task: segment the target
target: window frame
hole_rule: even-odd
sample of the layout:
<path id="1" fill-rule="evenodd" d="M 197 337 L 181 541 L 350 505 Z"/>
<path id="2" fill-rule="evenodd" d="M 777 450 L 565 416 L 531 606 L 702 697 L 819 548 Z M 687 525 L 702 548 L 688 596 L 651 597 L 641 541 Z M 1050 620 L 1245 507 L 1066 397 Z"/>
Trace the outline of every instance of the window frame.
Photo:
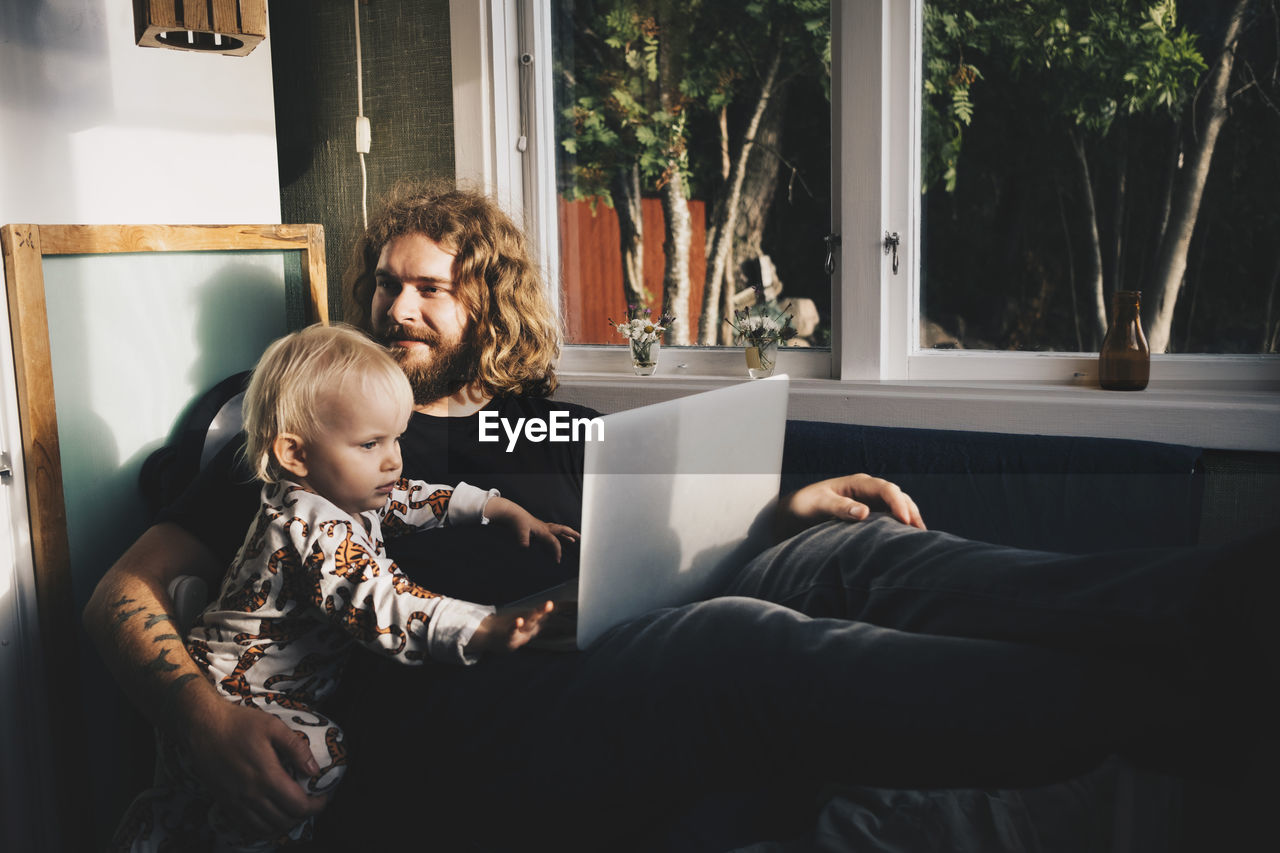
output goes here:
<path id="1" fill-rule="evenodd" d="M 831 291 L 832 350 L 788 349 L 786 371 L 794 377 L 850 381 L 998 382 L 1007 381 L 1088 385 L 1096 376 L 1097 354 L 921 350 L 919 346 L 920 216 L 921 36 L 924 0 L 833 0 L 832 183 L 838 190 L 831 214 L 833 231 L 842 239 Z M 460 178 L 480 179 L 525 226 L 548 282 L 559 283 L 549 4 L 530 0 L 450 0 L 455 82 L 455 150 Z M 1152 381 L 1239 382 L 1251 387 L 1280 380 L 1280 356 L 1161 354 L 1152 357 Z M 741 355 L 736 348 L 668 347 L 671 374 L 742 377 Z M 625 373 L 614 346 L 567 345 L 561 358 L 562 373 Z M 899 236 L 899 273 L 895 275 L 882 240 L 895 231 Z M 519 57 L 524 52 L 531 60 L 523 82 Z M 525 121 L 525 150 L 517 144 Z M 558 308 L 560 288 L 551 287 Z"/>

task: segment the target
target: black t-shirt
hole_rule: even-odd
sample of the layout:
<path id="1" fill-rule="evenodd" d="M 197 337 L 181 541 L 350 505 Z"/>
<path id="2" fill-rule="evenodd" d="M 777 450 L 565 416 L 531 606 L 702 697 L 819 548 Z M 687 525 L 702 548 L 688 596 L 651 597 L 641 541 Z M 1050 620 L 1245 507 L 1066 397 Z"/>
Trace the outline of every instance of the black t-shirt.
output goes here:
<path id="1" fill-rule="evenodd" d="M 462 480 L 483 488 L 494 488 L 541 519 L 580 527 L 584 443 L 580 441 L 531 441 L 522 434 L 509 452 L 509 438 L 501 422 L 515 429 L 520 419 L 550 422 L 552 412 L 563 411 L 561 432 L 572 436 L 571 420 L 596 417 L 598 413 L 581 406 L 538 398 L 512 396 L 495 398 L 482 411 L 467 417 L 434 417 L 414 412 L 401 442 L 405 477 L 452 485 Z M 499 604 L 537 592 L 577 574 L 577 547 L 567 546 L 563 561 L 557 565 L 541 547 L 519 548 L 503 531 L 488 527 L 437 528 L 391 539 L 387 543 L 389 554 L 412 580 L 434 592 L 486 604 Z M 176 523 L 195 536 L 223 563 L 229 565 L 257 509 L 260 488 L 242 460 L 243 435 L 220 452 L 176 503 L 160 513 L 158 520 Z M 488 435 L 497 441 L 480 441 L 482 416 L 490 412 Z"/>

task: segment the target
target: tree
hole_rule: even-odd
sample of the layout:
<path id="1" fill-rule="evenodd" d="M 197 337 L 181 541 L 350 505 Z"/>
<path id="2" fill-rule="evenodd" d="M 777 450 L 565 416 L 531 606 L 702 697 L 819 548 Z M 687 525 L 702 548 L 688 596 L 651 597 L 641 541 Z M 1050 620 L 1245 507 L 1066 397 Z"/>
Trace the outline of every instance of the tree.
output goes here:
<path id="1" fill-rule="evenodd" d="M 622 209 L 635 198 L 634 188 L 661 193 L 666 225 L 663 307 L 681 316 L 666 337 L 670 343 L 688 343 L 688 267 L 692 234 L 687 202 L 695 191 L 713 194 L 706 246 L 707 266 L 698 342 L 711 345 L 721 336 L 723 310 L 740 285 L 736 267 L 746 258 L 735 247 L 758 253 L 768 214 L 751 198 L 744 199 L 742 190 L 776 178 L 784 120 L 780 108 L 786 87 L 798 73 L 815 73 L 829 79 L 829 25 L 826 0 L 768 0 L 743 4 L 740 0 L 600 0 L 593 2 L 574 3 L 576 62 L 573 104 L 563 112 L 562 145 L 578 159 L 562 191 L 569 198 L 601 198 L 619 210 L 620 221 L 632 216 Z M 692 166 L 689 152 L 696 144 L 694 126 L 719 128 L 722 171 Z M 623 225 L 623 259 L 631 257 L 644 238 L 642 230 Z M 731 131 L 730 111 L 743 103 L 746 122 Z M 628 284 L 628 301 L 646 301 L 638 285 Z M 770 145 L 762 149 L 756 144 L 768 117 Z M 631 264 L 623 272 L 627 282 L 640 281 Z"/>
<path id="2" fill-rule="evenodd" d="M 1218 57 L 1205 81 L 1204 106 L 1200 125 L 1192 143 L 1186 147 L 1186 169 L 1176 181 L 1170 212 L 1157 255 L 1157 264 L 1151 281 L 1154 298 L 1148 301 L 1145 315 L 1151 348 L 1156 352 L 1164 352 L 1169 344 L 1175 304 L 1180 292 L 1187 264 L 1187 257 L 1218 137 L 1228 116 L 1227 97 L 1233 66 L 1246 12 L 1254 0 L 1236 0 L 1229 13 L 1218 50 Z"/>
<path id="3" fill-rule="evenodd" d="M 1176 0 L 1140 3 L 1112 0 L 1064 5 L 1058 0 L 932 0 L 926 8 L 926 187 L 938 183 L 953 193 L 959 176 L 964 134 L 974 115 L 974 90 L 990 74 L 1008 74 L 1038 92 L 1047 114 L 1069 141 L 1075 167 L 1074 185 L 1086 243 L 1084 277 L 1090 284 L 1094 346 L 1100 341 L 1107 324 L 1106 291 L 1120 288 L 1125 277 L 1125 255 L 1142 253 L 1140 282 L 1144 295 L 1144 319 L 1153 352 L 1168 349 L 1174 312 L 1217 138 L 1227 118 L 1228 85 L 1246 14 L 1256 0 L 1234 0 L 1216 5 L 1215 38 L 1203 40 L 1212 64 L 1206 62 L 1198 38 L 1179 24 Z M 1153 140 L 1161 141 L 1166 152 L 1161 194 L 1163 201 L 1144 228 L 1149 239 L 1126 240 L 1131 150 L 1146 159 Z M 1110 179 L 1102 183 L 1090 162 L 1104 150 L 1112 155 Z M 1099 203 L 1108 192 L 1110 204 Z"/>
<path id="4" fill-rule="evenodd" d="M 691 229 L 685 191 L 689 175 L 686 132 L 687 118 L 680 82 L 683 61 L 682 30 L 670 23 L 680 12 L 672 0 L 581 0 L 571 5 L 574 51 L 574 69 L 561 68 L 559 73 L 570 103 L 562 112 L 558 137 L 564 150 L 575 156 L 560 191 L 570 199 L 602 200 L 618 211 L 626 303 L 643 305 L 652 301 L 643 284 L 643 246 L 645 237 L 640 202 L 645 189 L 662 192 L 666 233 L 663 306 L 677 315 L 666 336 L 668 343 L 688 343 L 688 259 Z"/>

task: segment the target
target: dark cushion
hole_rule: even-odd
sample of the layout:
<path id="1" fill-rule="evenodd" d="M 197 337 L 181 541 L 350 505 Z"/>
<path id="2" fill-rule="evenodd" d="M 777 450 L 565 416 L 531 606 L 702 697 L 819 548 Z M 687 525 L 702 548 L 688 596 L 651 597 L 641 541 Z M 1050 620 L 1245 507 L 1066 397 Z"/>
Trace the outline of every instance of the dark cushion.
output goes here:
<path id="1" fill-rule="evenodd" d="M 916 501 L 928 526 L 982 541 L 1073 553 L 1150 545 L 1192 545 L 1197 541 L 1203 488 L 1199 448 L 1129 440 L 882 427 L 789 420 L 783 456 L 783 491 L 788 491 L 827 477 L 863 472 L 895 481 Z"/>

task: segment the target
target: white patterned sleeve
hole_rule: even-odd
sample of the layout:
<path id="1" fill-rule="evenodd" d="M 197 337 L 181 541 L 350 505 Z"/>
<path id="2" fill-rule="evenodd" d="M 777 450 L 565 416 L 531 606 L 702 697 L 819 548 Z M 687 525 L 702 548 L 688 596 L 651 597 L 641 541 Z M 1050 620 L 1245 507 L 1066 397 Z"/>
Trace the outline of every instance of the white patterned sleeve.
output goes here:
<path id="1" fill-rule="evenodd" d="M 483 619 L 495 609 L 437 595 L 411 582 L 359 524 L 345 516 L 326 521 L 312 515 L 311 524 L 292 526 L 291 533 L 304 561 L 301 572 L 323 617 L 358 643 L 375 652 L 409 664 L 421 663 L 428 657 L 444 663 L 469 664 L 477 660 L 463 651 Z"/>
<path id="2" fill-rule="evenodd" d="M 427 483 L 423 481 L 402 478 L 394 487 L 386 505 L 378 514 L 388 535 L 397 535 L 411 529 L 428 529 L 443 526 L 459 526 L 489 523 L 483 512 L 489 498 L 500 495 L 496 489 L 484 490 L 461 481 L 456 487 Z"/>

